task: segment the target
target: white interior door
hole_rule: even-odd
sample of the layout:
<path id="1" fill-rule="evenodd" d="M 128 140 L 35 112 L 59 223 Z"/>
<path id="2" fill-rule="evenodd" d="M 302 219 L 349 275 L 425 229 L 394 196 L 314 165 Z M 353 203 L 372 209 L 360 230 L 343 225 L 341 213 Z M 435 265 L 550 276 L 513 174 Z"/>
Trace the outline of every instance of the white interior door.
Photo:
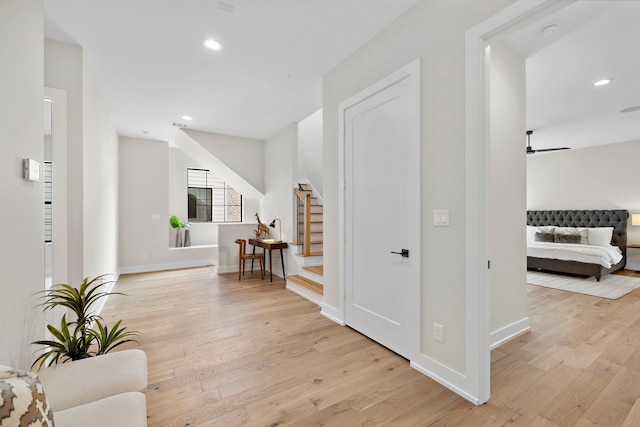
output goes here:
<path id="1" fill-rule="evenodd" d="M 411 358 L 412 337 L 419 327 L 419 316 L 415 315 L 419 308 L 420 179 L 419 90 L 419 63 L 415 61 L 347 102 L 343 110 L 344 152 L 344 222 L 345 241 L 344 264 L 345 296 L 345 323 L 406 358 Z"/>

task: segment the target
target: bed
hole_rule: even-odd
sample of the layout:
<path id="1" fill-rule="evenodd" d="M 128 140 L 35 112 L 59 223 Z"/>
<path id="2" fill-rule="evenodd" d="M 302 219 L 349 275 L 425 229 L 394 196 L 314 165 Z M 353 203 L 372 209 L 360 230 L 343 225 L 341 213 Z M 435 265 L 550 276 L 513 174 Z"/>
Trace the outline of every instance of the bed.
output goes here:
<path id="1" fill-rule="evenodd" d="M 624 268 L 626 264 L 627 226 L 628 210 L 533 210 L 527 212 L 527 268 L 532 269 L 587 276 L 595 276 L 598 282 L 602 276 Z M 555 241 L 549 241 L 549 231 L 563 234 L 569 227 L 579 230 L 582 237 L 580 242 L 574 237 L 559 240 L 563 243 L 558 243 L 558 236 L 555 234 Z M 596 236 L 601 240 L 607 235 L 612 227 L 610 246 L 596 241 Z M 588 236 L 593 236 L 591 245 Z M 601 251 L 597 255 L 594 251 Z"/>

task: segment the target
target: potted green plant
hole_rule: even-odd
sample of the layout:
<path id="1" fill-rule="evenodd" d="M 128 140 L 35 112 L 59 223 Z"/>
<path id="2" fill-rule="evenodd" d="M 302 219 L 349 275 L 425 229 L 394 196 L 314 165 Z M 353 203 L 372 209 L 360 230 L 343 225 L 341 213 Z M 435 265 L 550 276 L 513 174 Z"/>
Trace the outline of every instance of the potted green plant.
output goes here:
<path id="1" fill-rule="evenodd" d="M 176 229 L 176 238 L 175 247 L 190 246 L 190 237 L 188 234 L 189 230 L 185 228 L 192 225 L 188 222 L 182 222 L 176 215 L 170 216 L 170 224 L 172 228 Z M 182 228 L 186 229 L 185 233 L 184 244 L 182 237 Z"/>
<path id="2" fill-rule="evenodd" d="M 129 337 L 139 334 L 135 331 L 126 331 L 126 327 L 121 327 L 122 320 L 118 320 L 111 329 L 106 325 L 102 317 L 92 313 L 93 305 L 101 299 L 114 294 L 125 295 L 118 292 L 107 292 L 100 289 L 109 283 L 102 280 L 105 274 L 91 279 L 85 278 L 77 288 L 67 284 L 58 284 L 43 292 L 43 301 L 41 305 L 44 311 L 62 307 L 73 313 L 74 320 L 67 320 L 67 313 L 62 316 L 59 329 L 49 324 L 47 328 L 55 340 L 39 340 L 31 344 L 46 346 L 44 352 L 38 356 L 32 365 L 32 368 L 37 365 L 38 369 L 45 365 L 61 363 L 100 355 L 104 354 L 125 343 L 138 341 Z"/>

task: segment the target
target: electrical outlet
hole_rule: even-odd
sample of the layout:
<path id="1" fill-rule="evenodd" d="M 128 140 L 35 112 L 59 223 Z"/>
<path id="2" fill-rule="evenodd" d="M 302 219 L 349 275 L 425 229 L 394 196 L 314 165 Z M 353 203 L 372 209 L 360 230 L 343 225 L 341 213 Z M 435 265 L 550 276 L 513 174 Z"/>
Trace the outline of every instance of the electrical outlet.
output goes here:
<path id="1" fill-rule="evenodd" d="M 439 342 L 443 343 L 444 341 L 444 329 L 442 325 L 435 323 L 433 323 L 433 339 Z"/>
<path id="2" fill-rule="evenodd" d="M 145 259 L 149 258 L 148 257 L 148 253 L 147 252 L 143 252 L 142 254 L 142 258 Z"/>

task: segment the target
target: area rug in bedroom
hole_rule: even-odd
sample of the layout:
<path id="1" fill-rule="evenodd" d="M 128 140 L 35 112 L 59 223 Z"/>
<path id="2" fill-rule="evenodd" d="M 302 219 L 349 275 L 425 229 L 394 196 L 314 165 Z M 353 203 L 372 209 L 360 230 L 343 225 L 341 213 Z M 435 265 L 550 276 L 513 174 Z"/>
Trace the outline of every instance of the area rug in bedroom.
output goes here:
<path id="1" fill-rule="evenodd" d="M 599 283 L 596 281 L 595 277 L 583 278 L 533 271 L 527 271 L 527 281 L 529 284 L 579 293 L 610 299 L 617 299 L 635 289 L 640 288 L 640 278 L 631 277 L 612 274 L 604 276 Z"/>

